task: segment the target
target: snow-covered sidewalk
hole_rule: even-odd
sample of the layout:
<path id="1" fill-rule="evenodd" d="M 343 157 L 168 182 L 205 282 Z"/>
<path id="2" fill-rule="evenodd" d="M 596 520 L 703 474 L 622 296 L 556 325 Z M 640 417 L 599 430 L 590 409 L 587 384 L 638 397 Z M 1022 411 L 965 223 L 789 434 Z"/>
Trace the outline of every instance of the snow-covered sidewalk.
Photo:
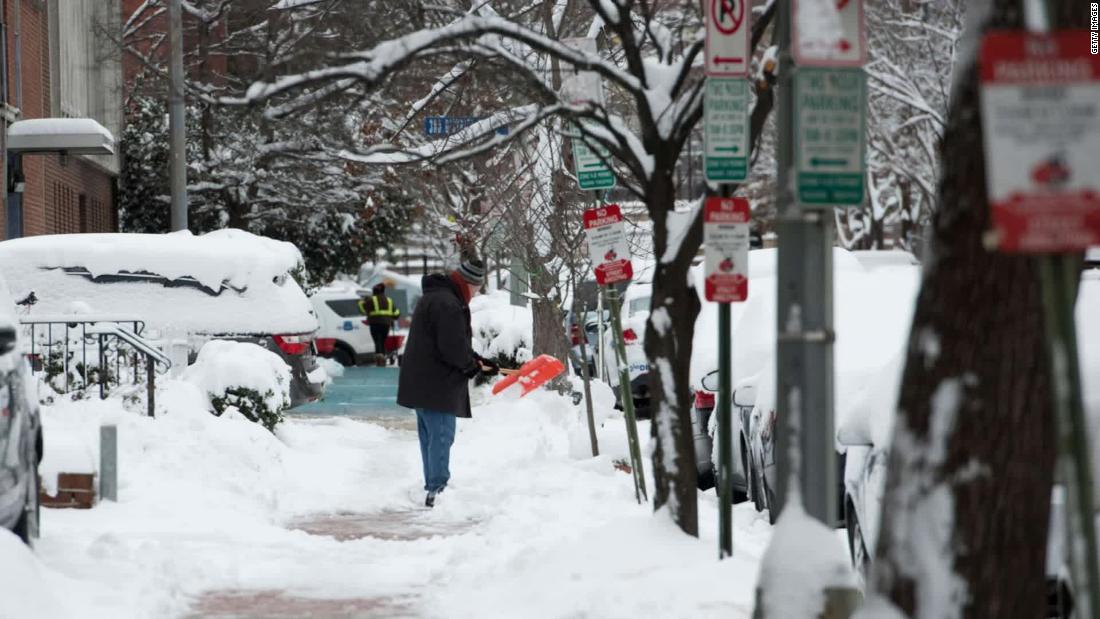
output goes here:
<path id="1" fill-rule="evenodd" d="M 45 409 L 47 442 L 52 426 L 93 436 L 102 421 L 119 424 L 121 478 L 118 503 L 102 502 L 90 511 L 44 510 L 43 535 L 32 558 L 8 535 L 0 541 L 0 583 L 8 572 L 21 571 L 24 587 L 0 597 L 0 615 L 18 617 L 322 616 L 525 617 L 750 616 L 758 563 L 771 529 L 748 503 L 736 507 L 735 558 L 720 562 L 716 558 L 716 506 L 712 492 L 700 495 L 701 540 L 682 535 L 665 516 L 635 503 L 630 477 L 612 466 L 627 453 L 623 419 L 601 406 L 600 457 L 590 458 L 581 408 L 551 393 L 537 393 L 521 401 L 490 400 L 479 390 L 473 420 L 461 420 L 452 459 L 452 483 L 434 511 L 422 507 L 419 453 L 414 430 L 342 418 L 290 419 L 273 434 L 242 419 L 215 418 L 204 411 L 199 393 L 185 383 L 167 381 L 159 400 L 168 406 L 155 421 L 123 410 L 117 401 L 66 402 Z"/>

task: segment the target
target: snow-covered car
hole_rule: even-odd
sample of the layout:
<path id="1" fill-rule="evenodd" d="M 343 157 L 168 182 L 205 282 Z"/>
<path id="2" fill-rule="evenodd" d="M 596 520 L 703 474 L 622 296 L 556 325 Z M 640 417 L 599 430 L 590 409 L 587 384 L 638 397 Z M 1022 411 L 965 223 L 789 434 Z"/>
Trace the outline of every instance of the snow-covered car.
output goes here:
<path id="1" fill-rule="evenodd" d="M 903 252 L 851 252 L 836 247 L 833 254 L 836 343 L 834 350 L 835 389 L 834 410 L 838 425 L 864 400 L 865 391 L 882 381 L 882 374 L 897 356 L 904 354 L 920 276 L 918 261 Z M 774 278 L 768 294 L 754 299 L 751 294 L 734 332 L 745 340 L 750 332 L 757 337 L 747 344 L 752 356 L 765 362 L 755 366 L 756 375 L 738 380 L 737 389 L 753 388 L 754 402 L 745 422 L 747 476 L 749 496 L 759 511 L 767 510 L 772 521 L 779 515 L 774 510 L 776 486 L 775 449 L 776 407 Z M 838 522 L 843 522 L 843 478 L 847 456 L 843 447 L 838 444 Z M 751 363 L 742 350 L 735 350 L 735 366 Z M 754 255 L 772 251 L 762 250 Z"/>
<path id="2" fill-rule="evenodd" d="M 626 289 L 622 296 L 620 312 L 630 384 L 636 415 L 642 418 L 650 417 L 649 370 L 648 362 L 644 348 L 644 337 L 651 306 L 652 284 L 647 281 L 634 281 Z M 616 355 L 614 351 L 615 342 L 613 329 L 607 327 L 604 331 L 604 366 L 602 374 L 604 380 L 612 387 L 616 394 L 617 405 L 621 407 L 619 385 L 619 375 Z"/>
<path id="3" fill-rule="evenodd" d="M 146 324 L 143 336 L 169 355 L 176 342 L 184 342 L 192 360 L 205 342 L 215 338 L 254 342 L 278 354 L 292 369 L 291 398 L 294 407 L 322 396 L 327 376 L 315 359 L 314 335 L 319 325 L 308 298 L 291 274 L 301 266 L 301 253 L 291 244 L 257 236 L 239 230 L 227 229 L 196 236 L 187 231 L 168 234 L 78 234 L 29 237 L 0 242 L 0 276 L 4 277 L 14 298 L 23 299 L 33 292 L 36 299 L 29 316 L 134 315 Z"/>
<path id="4" fill-rule="evenodd" d="M 0 281 L 0 526 L 12 531 L 29 545 L 38 533 L 39 496 L 37 471 L 42 455 L 43 440 L 37 400 L 34 394 L 35 385 L 27 363 L 22 353 L 19 330 L 13 314 L 14 305 L 4 285 Z"/>

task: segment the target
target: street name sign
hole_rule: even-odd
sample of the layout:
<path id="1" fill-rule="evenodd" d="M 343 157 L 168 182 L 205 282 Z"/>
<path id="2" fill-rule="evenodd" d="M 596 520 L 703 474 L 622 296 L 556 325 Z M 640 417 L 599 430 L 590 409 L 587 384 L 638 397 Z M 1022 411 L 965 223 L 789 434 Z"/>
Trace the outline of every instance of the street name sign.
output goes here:
<path id="1" fill-rule="evenodd" d="M 588 209 L 583 213 L 583 223 L 587 238 L 590 258 L 593 265 L 597 283 L 602 286 L 631 280 L 633 275 L 630 252 L 621 211 L 618 205 L 612 204 Z"/>
<path id="2" fill-rule="evenodd" d="M 614 173 L 607 163 L 610 155 L 606 148 L 600 147 L 598 151 L 591 148 L 584 140 L 579 133 L 573 135 L 571 140 L 577 180 L 580 190 L 601 190 L 613 188 L 616 183 Z"/>
<path id="3" fill-rule="evenodd" d="M 857 206 L 863 203 L 865 167 L 866 78 L 861 69 L 818 69 L 798 68 L 794 78 L 795 136 L 796 169 L 798 198 L 803 205 Z"/>
<path id="4" fill-rule="evenodd" d="M 706 180 L 719 183 L 740 182 L 748 178 L 749 158 L 749 81 L 743 78 L 710 78 L 706 80 L 704 99 L 704 170 Z"/>
<path id="5" fill-rule="evenodd" d="M 1083 30 L 1036 34 L 1013 31 L 995 31 L 984 36 L 980 54 L 980 76 L 983 132 L 988 198 L 996 243 L 1001 251 L 1026 253 L 1071 252 L 1100 244 L 1100 100 L 1100 56 L 1090 54 L 1089 32 Z"/>
<path id="6" fill-rule="evenodd" d="M 751 11 L 750 0 L 704 0 L 707 7 L 705 43 L 705 73 L 707 77 L 747 77 L 751 62 L 750 38 L 751 22 Z"/>
<path id="7" fill-rule="evenodd" d="M 476 123 L 486 119 L 486 117 L 473 117 L 469 116 L 465 117 L 451 116 L 429 116 L 424 119 L 423 129 L 425 134 L 431 136 L 441 136 L 452 135 L 461 131 L 471 126 Z M 509 132 L 507 127 L 500 127 L 496 129 L 497 134 L 505 135 Z"/>
<path id="8" fill-rule="evenodd" d="M 704 280 L 705 298 L 709 301 L 722 303 L 741 302 L 748 298 L 748 259 L 750 243 L 750 221 L 751 213 L 748 200 L 743 198 L 732 198 L 710 197 L 704 202 L 704 241 L 705 247 Z"/>
<path id="9" fill-rule="evenodd" d="M 867 50 L 863 0 L 792 0 L 793 5 L 792 38 L 792 47 L 795 63 L 800 66 L 827 67 L 860 67 L 866 63 Z"/>

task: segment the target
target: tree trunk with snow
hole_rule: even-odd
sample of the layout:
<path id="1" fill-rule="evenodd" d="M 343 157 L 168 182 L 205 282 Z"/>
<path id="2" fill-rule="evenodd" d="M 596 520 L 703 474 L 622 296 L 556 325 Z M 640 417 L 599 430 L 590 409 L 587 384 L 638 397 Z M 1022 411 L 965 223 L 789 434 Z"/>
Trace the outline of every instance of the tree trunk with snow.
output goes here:
<path id="1" fill-rule="evenodd" d="M 880 535 L 871 582 L 874 592 L 909 617 L 1041 617 L 1045 611 L 1044 563 L 1056 447 L 1039 280 L 1033 258 L 994 253 L 982 246 L 982 234 L 989 226 L 976 59 L 978 33 L 988 28 L 1022 28 L 1020 1 L 1000 0 L 971 4 L 969 18 L 982 21 L 969 24 L 970 42 L 960 63 L 942 151 L 943 175 L 939 190 L 940 206 L 932 221 L 932 245 L 913 322 L 890 459 Z M 1059 2 L 1054 24 L 1080 26 L 1089 6 L 1082 0 Z"/>
<path id="2" fill-rule="evenodd" d="M 658 263 L 654 274 L 650 317 L 646 326 L 645 349 L 650 368 L 649 379 L 653 409 L 651 431 L 655 444 L 653 456 L 654 484 L 654 508 L 658 509 L 667 504 L 673 519 L 685 533 L 698 537 L 698 507 L 696 497 L 696 478 L 695 455 L 691 418 L 690 365 L 695 320 L 700 310 L 700 304 L 694 287 L 688 284 L 692 252 L 685 256 L 682 251 L 669 263 L 661 259 L 670 243 L 667 215 L 673 210 L 675 188 L 669 175 L 656 174 L 647 194 L 647 208 L 654 222 L 654 245 Z"/>

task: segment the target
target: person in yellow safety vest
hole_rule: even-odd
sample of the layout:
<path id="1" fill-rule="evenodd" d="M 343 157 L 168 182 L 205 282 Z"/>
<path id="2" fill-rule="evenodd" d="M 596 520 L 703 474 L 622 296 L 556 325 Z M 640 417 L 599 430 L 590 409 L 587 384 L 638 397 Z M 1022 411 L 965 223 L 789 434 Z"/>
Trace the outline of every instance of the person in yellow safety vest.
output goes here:
<path id="1" fill-rule="evenodd" d="M 359 310 L 367 316 L 367 322 L 374 343 L 377 366 L 385 366 L 386 355 L 385 344 L 393 323 L 400 317 L 400 310 L 396 308 L 393 300 L 385 295 L 385 283 L 379 283 L 372 288 L 372 296 L 359 301 Z"/>

